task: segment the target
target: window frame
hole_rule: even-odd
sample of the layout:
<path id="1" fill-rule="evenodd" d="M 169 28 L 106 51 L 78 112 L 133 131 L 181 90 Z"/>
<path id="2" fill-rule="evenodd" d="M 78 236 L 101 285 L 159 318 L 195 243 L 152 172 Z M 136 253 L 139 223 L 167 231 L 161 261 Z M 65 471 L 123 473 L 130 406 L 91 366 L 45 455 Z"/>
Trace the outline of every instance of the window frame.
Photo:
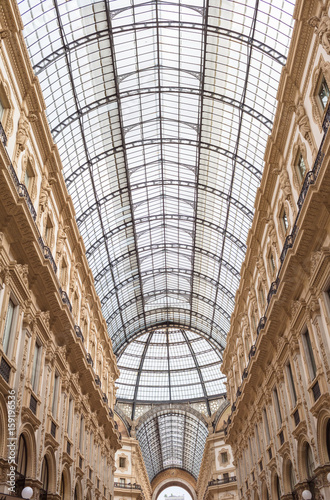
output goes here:
<path id="1" fill-rule="evenodd" d="M 2 347 L 4 355 L 10 360 L 12 357 L 12 355 L 18 323 L 19 309 L 19 304 L 14 295 L 10 293 L 6 309 L 6 315 L 5 319 L 3 332 L 2 337 Z M 14 307 L 13 308 L 13 312 L 10 326 L 8 335 L 8 339 L 5 347 L 5 340 L 7 320 L 8 308 L 10 303 L 12 303 Z"/>
<path id="2" fill-rule="evenodd" d="M 38 336 L 35 341 L 34 348 L 32 365 L 31 380 L 31 386 L 33 391 L 37 396 L 40 383 L 40 378 L 42 351 L 42 344 L 38 338 Z M 36 349 L 37 347 L 37 351 L 36 353 Z"/>
<path id="3" fill-rule="evenodd" d="M 58 407 L 59 407 L 58 403 L 59 397 L 59 391 L 60 377 L 59 373 L 55 370 L 54 378 L 54 382 L 52 400 L 52 406 L 51 411 L 52 409 L 52 415 L 55 420 L 57 420 Z"/>

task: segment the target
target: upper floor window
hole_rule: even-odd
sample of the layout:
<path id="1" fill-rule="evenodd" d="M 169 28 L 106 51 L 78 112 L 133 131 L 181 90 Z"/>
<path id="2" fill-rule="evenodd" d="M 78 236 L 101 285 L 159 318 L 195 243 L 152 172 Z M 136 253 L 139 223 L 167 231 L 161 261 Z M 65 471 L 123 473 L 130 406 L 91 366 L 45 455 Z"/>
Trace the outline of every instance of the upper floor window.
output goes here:
<path id="1" fill-rule="evenodd" d="M 304 180 L 306 172 L 306 167 L 304 159 L 302 154 L 300 153 L 297 158 L 296 165 L 296 169 L 299 181 L 301 182 Z"/>
<path id="2" fill-rule="evenodd" d="M 316 376 L 316 366 L 314 354 L 311 342 L 309 331 L 307 330 L 303 336 L 303 340 L 305 352 L 307 360 L 307 364 L 310 377 L 311 381 L 312 379 L 313 381 Z"/>
<path id="3" fill-rule="evenodd" d="M 81 416 L 80 423 L 80 429 L 79 446 L 80 452 L 83 452 L 84 442 L 84 416 Z"/>
<path id="4" fill-rule="evenodd" d="M 53 225 L 51 221 L 49 216 L 48 215 L 45 227 L 44 238 L 46 245 L 50 247 L 51 245 L 52 238 L 53 232 Z"/>
<path id="5" fill-rule="evenodd" d="M 125 486 L 125 478 L 120 478 L 120 482 L 119 480 L 120 483 L 120 486 Z"/>
<path id="6" fill-rule="evenodd" d="M 289 387 L 291 395 L 293 406 L 296 406 L 297 402 L 297 396 L 294 382 L 292 370 L 290 362 L 286 365 L 286 367 L 287 375 Z"/>
<path id="7" fill-rule="evenodd" d="M 324 109 L 326 108 L 330 92 L 329 91 L 329 87 L 326 80 L 325 81 L 324 75 L 321 80 L 320 87 L 319 86 L 318 96 L 323 110 Z"/>
<path id="8" fill-rule="evenodd" d="M 273 391 L 275 407 L 275 410 L 277 418 L 278 423 L 278 427 L 281 427 L 282 425 L 282 418 L 280 405 L 279 401 L 277 388 L 275 387 Z"/>
<path id="9" fill-rule="evenodd" d="M 63 286 L 65 286 L 67 282 L 67 271 L 68 271 L 66 262 L 64 258 L 62 258 L 62 261 L 60 266 L 59 275 L 60 281 Z"/>
<path id="10" fill-rule="evenodd" d="M 41 357 L 41 344 L 40 346 L 38 339 L 35 344 L 34 354 L 33 359 L 33 363 L 31 381 L 32 389 L 36 394 L 38 390 L 39 380 L 40 371 Z"/>
<path id="11" fill-rule="evenodd" d="M 73 400 L 71 397 L 69 400 L 68 414 L 67 427 L 67 432 L 69 437 L 71 437 L 72 421 L 73 402 Z"/>
<path id="12" fill-rule="evenodd" d="M 12 299 L 9 299 L 8 307 L 7 311 L 4 331 L 3 340 L 3 349 L 5 354 L 8 355 L 12 344 L 13 337 L 14 337 L 13 333 L 14 327 L 14 314 L 16 306 L 15 305 Z"/>
<path id="13" fill-rule="evenodd" d="M 33 190 L 34 176 L 35 178 L 34 172 L 31 165 L 30 161 L 27 161 L 26 167 L 24 175 L 24 183 L 30 195 L 31 195 L 31 191 Z"/>
<path id="14" fill-rule="evenodd" d="M 126 466 L 126 458 L 124 457 L 119 457 L 119 467 L 121 468 L 125 468 Z"/>
<path id="15" fill-rule="evenodd" d="M 285 232 L 285 234 L 288 229 L 289 226 L 287 214 L 284 208 L 282 211 L 281 218 L 282 224 Z"/>
<path id="16" fill-rule="evenodd" d="M 0 98 L 0 122 L 2 119 L 4 114 L 4 110 L 5 108 Z"/>
<path id="17" fill-rule="evenodd" d="M 53 393 L 52 408 L 52 414 L 55 419 L 56 419 L 57 413 L 58 401 L 59 383 L 59 376 L 56 372 L 55 374 L 54 381 Z"/>
<path id="18" fill-rule="evenodd" d="M 276 267 L 275 265 L 275 261 L 273 253 L 270 250 L 268 257 L 271 273 L 273 275 L 275 271 Z"/>
<path id="19" fill-rule="evenodd" d="M 222 452 L 221 455 L 221 463 L 223 464 L 228 463 L 228 453 L 226 452 Z"/>
<path id="20" fill-rule="evenodd" d="M 270 435 L 268 419 L 266 410 L 264 407 L 263 411 L 263 415 L 265 430 L 267 444 L 269 443 L 270 439 Z"/>
<path id="21" fill-rule="evenodd" d="M 263 287 L 264 286 L 260 285 L 259 290 L 259 294 L 261 306 L 264 307 L 265 305 L 265 298 L 264 294 Z"/>

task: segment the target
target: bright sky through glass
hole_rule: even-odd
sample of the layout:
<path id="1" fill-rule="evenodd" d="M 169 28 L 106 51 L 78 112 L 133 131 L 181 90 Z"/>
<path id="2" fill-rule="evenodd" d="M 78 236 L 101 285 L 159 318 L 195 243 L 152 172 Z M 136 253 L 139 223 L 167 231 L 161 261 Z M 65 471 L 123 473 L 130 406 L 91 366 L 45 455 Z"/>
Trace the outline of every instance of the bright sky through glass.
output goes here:
<path id="1" fill-rule="evenodd" d="M 246 240 L 253 216 L 255 195 L 262 175 L 264 151 L 274 116 L 278 81 L 287 56 L 292 28 L 293 2 L 284 0 L 188 0 L 184 3 L 177 0 L 96 0 L 22 0 L 19 4 L 24 24 L 24 33 L 33 64 L 44 94 L 50 126 L 63 162 L 63 174 L 75 206 L 77 222 L 82 235 L 115 352 L 120 354 L 132 340 L 142 333 L 164 325 L 200 333 L 214 342 L 221 352 L 224 348 L 246 248 Z M 168 398 L 167 385 L 157 382 L 159 398 Z M 140 383 L 141 398 L 150 398 L 152 392 L 145 391 Z M 196 383 L 196 393 L 188 397 L 199 397 L 201 385 Z"/>

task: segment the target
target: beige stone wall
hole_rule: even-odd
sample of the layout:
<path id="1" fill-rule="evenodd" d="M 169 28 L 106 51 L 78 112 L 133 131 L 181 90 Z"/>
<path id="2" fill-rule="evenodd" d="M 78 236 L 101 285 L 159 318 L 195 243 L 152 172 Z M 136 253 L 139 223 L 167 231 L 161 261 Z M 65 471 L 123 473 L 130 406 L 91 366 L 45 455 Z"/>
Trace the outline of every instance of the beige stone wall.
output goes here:
<path id="1" fill-rule="evenodd" d="M 65 187 L 58 151 L 52 140 L 44 111 L 45 107 L 38 80 L 33 73 L 22 35 L 22 25 L 16 2 L 5 0 L 0 7 L 0 100 L 4 110 L 1 120 L 0 161 L 0 426 L 0 492 L 6 492 L 7 473 L 9 469 L 7 443 L 9 437 L 7 404 L 9 390 L 14 392 L 16 403 L 14 437 L 24 436 L 27 458 L 24 484 L 32 486 L 36 493 L 42 488 L 42 470 L 45 456 L 48 464 L 48 498 L 79 498 L 112 500 L 115 463 L 115 452 L 120 446 L 120 436 L 113 417 L 115 393 L 114 383 L 119 374 L 108 333 L 85 254 L 85 249 L 76 223 L 72 201 Z M 66 492 L 60 497 L 62 481 Z"/>
<path id="2" fill-rule="evenodd" d="M 122 437 L 122 448 L 116 452 L 115 459 L 115 485 L 114 492 L 115 500 L 151 500 L 152 491 L 139 444 L 137 440 L 128 435 Z"/>
<path id="3" fill-rule="evenodd" d="M 329 83 L 330 50 L 327 41 L 330 36 L 328 10 L 322 15 L 320 1 L 301 0 L 296 3 L 294 15 L 296 20 L 287 65 L 283 68 L 278 94 L 278 106 L 272 134 L 269 138 L 265 156 L 265 170 L 255 203 L 256 212 L 247 243 L 248 249 L 241 273 L 242 278 L 237 296 L 222 367 L 228 378 L 227 388 L 232 410 L 227 423 L 227 442 L 231 444 L 234 452 L 240 498 L 300 498 L 303 489 L 311 489 L 314 498 L 330 498 L 330 486 L 325 477 L 330 470 L 329 430 L 330 410 L 330 369 L 329 364 L 330 342 L 330 220 L 329 216 L 330 200 L 330 133 L 321 127 L 326 115 L 327 105 L 323 110 L 318 93 L 323 79 Z M 300 176 L 299 160 L 302 156 L 307 171 Z"/>
<path id="4" fill-rule="evenodd" d="M 236 469 L 233 460 L 233 453 L 230 445 L 225 442 L 224 426 L 223 424 L 224 418 L 227 418 L 231 409 L 227 406 L 221 414 L 217 414 L 213 427 L 209 427 L 209 435 L 207 438 L 205 447 L 200 471 L 197 484 L 197 494 L 198 500 L 224 500 L 229 499 L 234 500 L 238 499 L 236 473 Z"/>

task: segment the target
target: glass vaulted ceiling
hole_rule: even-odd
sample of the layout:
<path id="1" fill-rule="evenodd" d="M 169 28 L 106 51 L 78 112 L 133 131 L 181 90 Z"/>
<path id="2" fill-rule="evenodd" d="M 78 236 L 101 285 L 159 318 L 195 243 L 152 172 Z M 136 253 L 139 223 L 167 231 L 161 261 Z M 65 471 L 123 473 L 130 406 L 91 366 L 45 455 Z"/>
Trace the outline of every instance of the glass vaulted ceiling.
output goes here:
<path id="1" fill-rule="evenodd" d="M 115 352 L 122 352 L 128 342 L 142 333 L 164 325 L 199 332 L 223 349 L 246 248 L 246 239 L 252 220 L 255 195 L 262 175 L 264 150 L 274 116 L 276 92 L 282 68 L 285 64 L 291 35 L 293 2 L 285 0 L 192 0 L 182 1 L 101 0 L 22 0 L 20 4 L 26 40 L 34 69 L 40 80 L 46 102 L 48 119 L 63 162 L 63 173 L 76 210 L 77 222 L 82 235 Z"/>
<path id="2" fill-rule="evenodd" d="M 208 399 L 226 393 L 225 378 L 220 374 L 221 352 L 212 345 L 209 340 L 197 334 L 181 329 L 173 329 L 169 328 L 146 333 L 131 342 L 118 358 L 118 366 L 120 370 L 120 377 L 117 383 L 118 387 L 117 398 L 124 402 L 152 402 L 156 401 L 181 402 L 186 400 L 205 399 L 208 405 Z"/>

